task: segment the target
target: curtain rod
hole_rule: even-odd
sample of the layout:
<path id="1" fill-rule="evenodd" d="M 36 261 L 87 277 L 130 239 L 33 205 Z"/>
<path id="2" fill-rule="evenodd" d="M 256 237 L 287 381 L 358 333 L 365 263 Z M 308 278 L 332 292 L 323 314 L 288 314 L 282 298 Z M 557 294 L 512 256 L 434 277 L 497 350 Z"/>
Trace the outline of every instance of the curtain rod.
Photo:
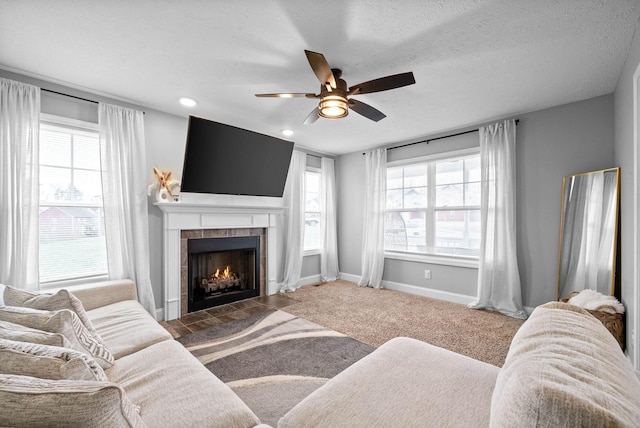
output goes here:
<path id="1" fill-rule="evenodd" d="M 429 142 L 438 140 L 467 134 L 479 131 L 479 128 L 474 129 L 453 134 L 432 138 L 414 142 L 396 146 L 387 148 L 387 150 L 391 150 L 410 146 L 418 144 L 425 143 L 429 144 Z M 516 126 L 519 123 L 519 119 L 516 119 L 515 122 Z M 361 153 L 364 155 L 367 153 Z"/>
<path id="2" fill-rule="evenodd" d="M 40 91 L 45 91 L 51 93 L 59 95 L 76 99 L 83 101 L 92 103 L 97 104 L 99 104 L 99 101 L 97 101 L 65 93 L 52 90 L 43 88 L 39 88 L 42 90 Z M 143 114 L 146 114 L 146 112 L 142 111 Z"/>
<path id="3" fill-rule="evenodd" d="M 64 93 L 48 89 L 42 88 L 41 87 L 41 91 L 45 91 L 51 93 L 64 96 L 73 98 L 84 101 L 89 102 L 96 104 L 100 103 L 97 101 L 84 98 L 77 96 Z"/>

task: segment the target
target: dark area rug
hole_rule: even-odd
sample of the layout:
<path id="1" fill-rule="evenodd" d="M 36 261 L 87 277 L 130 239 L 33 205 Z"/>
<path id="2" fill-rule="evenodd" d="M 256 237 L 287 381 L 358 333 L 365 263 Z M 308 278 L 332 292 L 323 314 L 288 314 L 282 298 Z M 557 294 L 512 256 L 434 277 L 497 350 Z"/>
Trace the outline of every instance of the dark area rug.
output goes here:
<path id="1" fill-rule="evenodd" d="M 375 349 L 374 347 L 342 334 L 279 310 L 273 310 L 243 319 L 227 323 L 181 337 L 177 339 L 216 376 L 231 387 L 258 416 L 263 423 L 275 426 L 279 418 L 310 393 L 340 372 Z"/>

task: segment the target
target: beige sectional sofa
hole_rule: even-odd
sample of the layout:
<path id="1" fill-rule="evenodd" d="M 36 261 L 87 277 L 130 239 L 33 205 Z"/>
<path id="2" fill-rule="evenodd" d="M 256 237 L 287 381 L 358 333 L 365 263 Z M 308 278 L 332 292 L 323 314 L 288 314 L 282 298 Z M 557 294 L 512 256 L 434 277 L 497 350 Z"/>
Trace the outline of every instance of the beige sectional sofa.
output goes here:
<path id="1" fill-rule="evenodd" d="M 111 281 L 73 290 L 73 295 L 79 298 L 93 327 L 113 357 L 113 364 L 103 369 L 106 380 L 84 380 L 50 379 L 7 374 L 8 357 L 0 360 L 0 426 L 11 426 L 144 427 L 252 427 L 259 424 L 258 418 L 228 387 L 201 364 L 158 323 L 151 317 L 137 301 L 135 285 L 130 281 Z M 0 323 L 4 319 L 0 307 Z M 3 330 L 0 324 L 0 338 Z"/>
<path id="2" fill-rule="evenodd" d="M 640 378 L 622 352 L 616 340 L 597 319 L 583 309 L 557 301 L 536 308 L 514 337 L 504 365 L 500 368 L 412 339 L 402 338 L 393 339 L 351 366 L 304 399 L 279 421 L 278 428 L 325 427 L 569 427 L 640 427 Z"/>
<path id="3" fill-rule="evenodd" d="M 278 428 L 325 427 L 428 427 L 640 426 L 640 379 L 614 339 L 598 320 L 582 309 L 554 301 L 537 308 L 515 336 L 504 365 L 500 368 L 412 339 L 398 338 L 391 340 L 329 381 L 302 401 L 279 420 Z M 76 289 L 72 294 L 80 299 L 88 320 L 75 319 L 86 326 L 73 328 L 84 333 L 71 340 L 30 330 L 10 331 L 7 319 L 24 316 L 0 307 L 0 426 L 47 426 L 252 427 L 259 424 L 258 418 L 228 387 L 213 375 L 176 341 L 137 303 L 134 283 L 130 281 L 114 281 Z M 51 341 L 62 340 L 71 348 L 84 346 L 86 353 L 99 356 L 95 361 L 80 352 L 69 350 L 52 358 L 56 345 L 44 350 L 25 344 L 16 357 L 17 339 L 25 335 Z M 52 304 L 11 291 L 10 303 L 32 307 Z M 30 358 L 40 358 L 37 364 L 24 364 L 24 353 Z M 46 376 L 36 377 L 36 370 L 49 370 Z M 61 316 L 44 315 L 55 321 Z M 88 336 L 95 327 L 94 339 Z"/>

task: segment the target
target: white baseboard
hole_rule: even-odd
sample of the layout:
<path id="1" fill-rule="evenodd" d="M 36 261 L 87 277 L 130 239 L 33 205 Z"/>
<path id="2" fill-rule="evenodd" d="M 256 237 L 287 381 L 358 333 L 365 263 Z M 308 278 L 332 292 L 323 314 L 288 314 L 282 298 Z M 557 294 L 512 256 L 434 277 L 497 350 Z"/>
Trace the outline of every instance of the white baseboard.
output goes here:
<path id="1" fill-rule="evenodd" d="M 470 296 L 438 290 L 431 289 L 412 285 L 389 281 L 382 281 L 382 286 L 388 289 L 405 292 L 411 294 L 434 298 L 441 300 L 468 305 L 478 299 L 474 296 Z M 302 278 L 298 281 L 300 286 L 305 286 L 321 282 L 321 276 L 318 274 Z M 357 284 L 360 280 L 362 276 L 341 272 L 338 277 L 343 280 L 353 282 Z M 156 320 L 164 320 L 164 308 L 156 308 Z M 524 307 L 525 311 L 529 316 L 533 311 L 535 307 Z"/>
<path id="2" fill-rule="evenodd" d="M 471 296 L 439 290 L 432 289 L 406 284 L 382 280 L 382 287 L 393 290 L 400 291 L 416 295 L 433 298 L 446 301 L 463 304 L 467 305 L 477 300 L 476 296 Z"/>
<path id="3" fill-rule="evenodd" d="M 414 285 L 382 280 L 382 287 L 411 294 L 434 298 L 437 299 L 466 305 L 473 302 L 477 299 L 476 296 L 470 296 L 438 290 L 415 286 Z M 361 276 L 340 272 L 340 279 L 357 283 L 361 280 Z"/>
<path id="4" fill-rule="evenodd" d="M 307 276 L 309 277 L 300 278 L 299 283 L 298 281 L 299 286 L 304 286 L 313 284 L 317 283 L 321 281 L 321 276 L 322 275 L 318 274 L 317 275 Z"/>
<path id="5" fill-rule="evenodd" d="M 347 273 L 340 272 L 340 274 L 339 278 L 343 280 L 353 282 L 357 284 L 361 279 L 362 277 L 358 275 L 355 275 Z"/>

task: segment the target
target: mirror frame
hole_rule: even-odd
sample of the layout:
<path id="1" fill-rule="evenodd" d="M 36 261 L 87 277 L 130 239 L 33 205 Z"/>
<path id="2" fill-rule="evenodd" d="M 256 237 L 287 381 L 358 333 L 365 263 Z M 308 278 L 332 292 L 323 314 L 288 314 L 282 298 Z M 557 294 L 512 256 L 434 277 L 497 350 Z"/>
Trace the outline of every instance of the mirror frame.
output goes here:
<path id="1" fill-rule="evenodd" d="M 610 295 L 615 295 L 616 275 L 618 238 L 619 230 L 620 202 L 620 167 L 613 167 L 600 170 L 592 171 L 564 176 L 562 179 L 562 194 L 560 218 L 560 228 L 558 249 L 557 272 L 557 300 L 561 300 L 561 286 L 560 282 L 563 241 L 565 213 L 565 192 L 567 180 L 577 177 L 598 173 L 603 173 L 615 171 L 616 173 L 615 217 L 615 221 L 613 239 L 613 257 L 611 269 Z"/>

